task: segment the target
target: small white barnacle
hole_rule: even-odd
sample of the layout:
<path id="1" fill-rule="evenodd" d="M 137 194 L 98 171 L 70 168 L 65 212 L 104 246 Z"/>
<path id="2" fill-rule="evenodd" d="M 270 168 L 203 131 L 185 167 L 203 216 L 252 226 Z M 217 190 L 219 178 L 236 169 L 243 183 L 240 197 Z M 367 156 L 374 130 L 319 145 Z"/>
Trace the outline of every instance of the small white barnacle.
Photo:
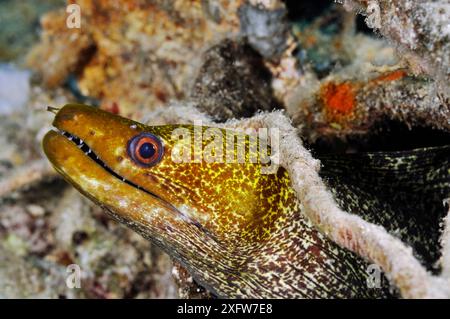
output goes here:
<path id="1" fill-rule="evenodd" d="M 136 129 L 137 127 L 137 125 L 135 124 L 133 124 L 131 125 L 130 126 L 131 129 Z"/>
<path id="2" fill-rule="evenodd" d="M 380 29 L 381 27 L 381 21 L 380 8 L 377 2 L 375 1 L 369 1 L 369 3 L 367 7 L 366 14 L 367 15 L 365 20 L 368 26 L 373 29 Z"/>

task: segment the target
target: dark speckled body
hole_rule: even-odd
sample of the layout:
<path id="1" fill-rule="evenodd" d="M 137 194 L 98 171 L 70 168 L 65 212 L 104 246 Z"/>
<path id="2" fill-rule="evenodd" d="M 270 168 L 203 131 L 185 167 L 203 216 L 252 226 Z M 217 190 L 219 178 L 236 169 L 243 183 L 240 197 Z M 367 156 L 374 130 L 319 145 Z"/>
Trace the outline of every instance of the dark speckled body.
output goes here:
<path id="1" fill-rule="evenodd" d="M 375 152 L 369 153 L 326 156 L 321 157 L 323 166 L 321 174 L 326 180 L 341 207 L 347 211 L 360 215 L 370 222 L 384 226 L 387 230 L 412 246 L 415 254 L 431 272 L 439 272 L 435 265 L 440 256 L 440 249 L 439 240 L 441 233 L 441 223 L 448 209 L 443 202 L 446 198 L 450 198 L 450 145 L 440 146 L 393 152 Z"/>

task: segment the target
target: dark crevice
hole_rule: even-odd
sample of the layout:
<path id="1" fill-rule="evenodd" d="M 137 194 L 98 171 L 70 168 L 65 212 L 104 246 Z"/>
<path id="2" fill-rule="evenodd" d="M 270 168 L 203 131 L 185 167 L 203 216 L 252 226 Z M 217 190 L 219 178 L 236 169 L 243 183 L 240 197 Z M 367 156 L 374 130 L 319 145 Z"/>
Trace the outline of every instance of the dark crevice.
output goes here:
<path id="1" fill-rule="evenodd" d="M 448 132 L 427 127 L 418 126 L 410 128 L 403 122 L 391 120 L 377 122 L 370 130 L 370 134 L 349 136 L 344 140 L 338 137 L 322 137 L 313 143 L 308 145 L 314 155 L 319 156 L 323 154 L 335 154 L 365 152 L 376 152 L 405 151 L 420 148 L 444 146 L 450 144 L 450 132 Z"/>
<path id="2" fill-rule="evenodd" d="M 356 15 L 356 31 L 368 35 L 375 35 L 374 30 L 368 27 L 365 21 L 366 17 L 360 14 Z"/>
<path id="3" fill-rule="evenodd" d="M 324 179 L 339 205 L 344 210 L 359 215 L 368 221 L 382 226 L 392 234 L 399 237 L 405 242 L 413 246 L 415 254 L 433 274 L 439 274 L 440 268 L 435 265 L 441 254 L 439 240 L 441 233 L 441 221 L 448 210 L 443 204 L 443 200 L 450 195 L 450 175 L 448 170 L 450 158 L 450 133 L 427 127 L 418 127 L 409 128 L 403 123 L 391 120 L 377 123 L 367 135 L 349 137 L 345 140 L 337 138 L 322 138 L 309 146 L 314 156 L 321 161 L 320 175 Z M 402 235 L 396 233 L 401 229 Z"/>
<path id="4" fill-rule="evenodd" d="M 299 21 L 297 20 L 311 21 L 315 19 L 316 17 L 320 16 L 333 5 L 334 2 L 331 0 L 317 0 L 313 1 L 297 0 L 283 0 L 286 6 L 288 11 L 288 19 L 291 21 Z"/>

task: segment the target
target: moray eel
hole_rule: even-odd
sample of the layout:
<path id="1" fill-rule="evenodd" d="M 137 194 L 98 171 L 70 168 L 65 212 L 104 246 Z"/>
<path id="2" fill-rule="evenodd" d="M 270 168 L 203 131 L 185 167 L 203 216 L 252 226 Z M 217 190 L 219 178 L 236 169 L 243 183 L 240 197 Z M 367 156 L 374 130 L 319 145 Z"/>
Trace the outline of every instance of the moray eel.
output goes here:
<path id="1" fill-rule="evenodd" d="M 442 221 L 448 211 L 444 204 L 444 200 L 450 197 L 450 144 L 440 146 L 419 148 L 402 151 L 384 151 L 334 155 L 324 155 L 320 156 L 322 167 L 320 174 L 326 181 L 338 204 L 346 211 L 362 216 L 365 220 L 383 226 L 388 231 L 413 247 L 414 254 L 431 272 L 438 274 L 440 269 L 437 263 L 440 257 L 440 248 L 439 239 L 441 235 Z"/>
<path id="2" fill-rule="evenodd" d="M 247 151 L 243 162 L 212 161 L 200 160 L 183 161 L 173 154 L 181 154 L 179 133 L 188 134 L 188 142 L 197 133 L 205 134 L 207 128 L 188 125 L 149 126 L 85 105 L 68 104 L 57 112 L 53 124 L 56 129 L 48 132 L 43 141 L 44 151 L 54 167 L 65 179 L 87 197 L 102 207 L 115 219 L 129 227 L 154 243 L 187 268 L 197 282 L 215 295 L 222 298 L 379 298 L 390 297 L 389 288 L 368 288 L 368 264 L 357 255 L 337 245 L 316 229 L 303 213 L 303 208 L 290 184 L 290 179 L 286 170 L 280 167 L 275 174 L 263 174 L 261 169 L 266 163 L 250 161 L 251 149 Z M 235 154 L 240 142 L 248 146 L 249 136 L 216 128 L 219 133 L 232 136 L 236 143 Z M 204 137 L 200 150 L 205 151 L 208 139 Z M 188 147 L 183 150 L 189 155 Z"/>

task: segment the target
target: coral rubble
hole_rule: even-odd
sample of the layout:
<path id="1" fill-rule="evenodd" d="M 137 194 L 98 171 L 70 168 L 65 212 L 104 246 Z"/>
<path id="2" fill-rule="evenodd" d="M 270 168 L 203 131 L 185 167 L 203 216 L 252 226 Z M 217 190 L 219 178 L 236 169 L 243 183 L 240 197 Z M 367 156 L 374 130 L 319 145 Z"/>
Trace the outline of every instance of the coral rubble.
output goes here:
<path id="1" fill-rule="evenodd" d="M 201 53 L 213 42 L 237 31 L 238 21 L 235 13 L 241 2 L 232 1 L 211 2 L 210 6 L 198 1 L 151 2 L 136 0 L 121 1 L 117 6 L 115 2 L 82 0 L 76 3 L 80 5 L 82 20 L 80 29 L 67 29 L 66 24 L 66 15 L 64 10 L 49 13 L 42 18 L 43 32 L 41 43 L 30 54 L 28 60 L 31 67 L 39 72 L 48 86 L 54 87 L 63 83 L 71 72 L 77 73 L 80 89 L 84 95 L 101 99 L 101 106 L 106 109 L 114 110 L 129 116 L 146 109 L 150 110 L 173 99 L 185 98 L 191 84 L 189 80 L 193 77 L 200 62 Z"/>

